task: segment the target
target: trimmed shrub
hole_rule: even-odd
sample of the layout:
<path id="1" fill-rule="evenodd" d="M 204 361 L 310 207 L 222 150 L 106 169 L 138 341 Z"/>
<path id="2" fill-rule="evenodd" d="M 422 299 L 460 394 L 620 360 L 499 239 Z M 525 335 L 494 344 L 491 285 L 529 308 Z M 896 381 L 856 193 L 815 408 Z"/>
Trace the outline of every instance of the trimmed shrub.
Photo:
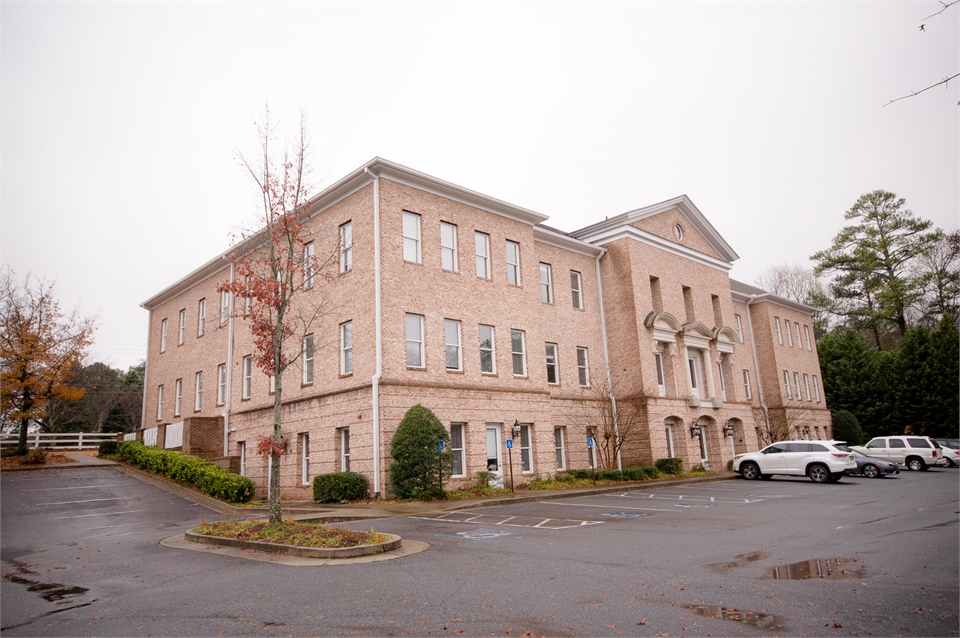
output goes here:
<path id="1" fill-rule="evenodd" d="M 833 439 L 840 441 L 844 441 L 849 445 L 862 445 L 864 438 L 864 434 L 860 425 L 855 415 L 846 410 L 838 410 L 832 412 L 833 429 Z"/>
<path id="2" fill-rule="evenodd" d="M 22 464 L 27 465 L 41 465 L 45 464 L 48 450 L 44 448 L 35 448 L 30 450 L 29 450 L 22 460 Z"/>
<path id="3" fill-rule="evenodd" d="M 597 478 L 605 480 L 612 480 L 619 481 L 623 479 L 621 471 L 613 469 L 605 469 L 597 472 Z"/>
<path id="4" fill-rule="evenodd" d="M 153 447 L 146 447 L 139 441 L 118 441 L 117 456 L 120 460 L 167 477 L 173 480 L 195 487 L 201 491 L 222 500 L 241 503 L 249 501 L 254 496 L 255 484 L 250 479 L 230 472 L 203 459 L 177 451 L 169 451 Z"/>
<path id="5" fill-rule="evenodd" d="M 630 480 L 637 481 L 641 481 L 646 478 L 643 467 L 636 466 L 632 467 L 627 467 L 623 469 L 623 474 L 625 478 Z"/>
<path id="6" fill-rule="evenodd" d="M 662 474 L 681 475 L 683 472 L 683 461 L 679 458 L 664 458 L 656 460 L 656 467 Z"/>
<path id="7" fill-rule="evenodd" d="M 117 453 L 118 445 L 119 441 L 114 440 L 101 441 L 98 447 L 98 456 L 113 455 Z"/>
<path id="8" fill-rule="evenodd" d="M 575 479 L 590 479 L 594 478 L 594 474 L 592 470 L 588 469 L 569 469 L 566 473 L 570 478 Z"/>
<path id="9" fill-rule="evenodd" d="M 663 474 L 657 467 L 651 466 L 645 466 L 643 469 L 646 478 L 651 479 L 655 479 L 662 478 Z"/>
<path id="10" fill-rule="evenodd" d="M 390 483 L 397 498 L 435 499 L 444 498 L 443 482 L 449 477 L 452 470 L 452 454 L 449 450 L 450 435 L 432 411 L 418 404 L 409 409 L 398 426 L 391 443 L 391 455 L 393 459 L 389 469 Z M 444 452 L 438 449 L 440 440 L 444 442 Z"/>
<path id="11" fill-rule="evenodd" d="M 361 474 L 350 472 L 334 472 L 315 476 L 313 482 L 313 500 L 320 503 L 331 502 L 341 502 L 361 499 L 366 497 L 368 493 L 367 481 Z"/>

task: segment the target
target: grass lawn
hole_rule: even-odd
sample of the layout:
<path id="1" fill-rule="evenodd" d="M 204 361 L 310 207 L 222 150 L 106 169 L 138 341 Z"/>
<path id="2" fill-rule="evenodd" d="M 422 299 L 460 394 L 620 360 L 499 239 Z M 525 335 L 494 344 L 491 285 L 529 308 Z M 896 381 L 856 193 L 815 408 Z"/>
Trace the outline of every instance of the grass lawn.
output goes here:
<path id="1" fill-rule="evenodd" d="M 235 539 L 283 544 L 303 547 L 342 548 L 376 544 L 388 541 L 389 536 L 372 531 L 355 531 L 313 523 L 287 521 L 272 525 L 263 521 L 221 521 L 213 523 L 204 523 L 191 531 L 197 534 Z"/>

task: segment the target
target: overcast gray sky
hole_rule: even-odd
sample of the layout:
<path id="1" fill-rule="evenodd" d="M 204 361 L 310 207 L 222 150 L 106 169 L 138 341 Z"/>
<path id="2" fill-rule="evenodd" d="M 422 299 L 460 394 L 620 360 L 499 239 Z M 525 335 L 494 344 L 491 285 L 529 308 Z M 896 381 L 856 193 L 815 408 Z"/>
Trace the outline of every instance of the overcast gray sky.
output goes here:
<path id="1" fill-rule="evenodd" d="M 56 279 L 62 301 L 101 316 L 93 357 L 124 369 L 145 356 L 147 313 L 138 304 L 229 247 L 231 233 L 252 221 L 257 203 L 234 154 L 256 148 L 252 123 L 268 101 L 274 116 L 291 135 L 304 108 L 313 144 L 316 192 L 376 155 L 550 216 L 548 224 L 567 231 L 686 192 L 741 257 L 730 275 L 748 283 L 772 264 L 808 264 L 809 254 L 828 246 L 858 195 L 876 189 L 895 191 L 916 214 L 947 230 L 958 227 L 958 105 L 960 80 L 885 107 L 886 102 L 960 71 L 960 6 L 923 21 L 942 6 L 936 1 L 893 2 L 431 3 L 3 3 L 2 26 L 2 262 L 17 270 Z"/>

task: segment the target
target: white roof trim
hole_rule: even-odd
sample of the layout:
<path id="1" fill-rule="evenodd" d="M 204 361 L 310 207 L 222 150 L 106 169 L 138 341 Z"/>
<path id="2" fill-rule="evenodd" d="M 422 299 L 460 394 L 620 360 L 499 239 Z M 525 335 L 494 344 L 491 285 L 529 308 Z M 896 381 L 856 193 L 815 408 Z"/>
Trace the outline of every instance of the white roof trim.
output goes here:
<path id="1" fill-rule="evenodd" d="M 682 245 L 628 225 L 624 225 L 585 237 L 580 238 L 593 244 L 604 245 L 625 238 L 632 239 L 651 246 L 696 262 L 728 273 L 733 267 L 732 263 L 706 255 Z"/>
<path id="2" fill-rule="evenodd" d="M 627 226 L 643 219 L 675 209 L 679 210 L 721 256 L 722 260 L 731 263 L 740 258 L 737 254 L 693 203 L 687 195 L 681 195 L 672 199 L 634 210 L 586 227 L 571 233 L 575 237 L 591 243 L 596 243 L 598 237 L 604 236 L 613 230 L 623 226 Z"/>
<path id="3" fill-rule="evenodd" d="M 535 226 L 534 229 L 534 240 L 549 245 L 581 254 L 595 259 L 606 251 L 598 246 L 584 242 L 574 238 L 548 230 L 544 228 Z"/>
<path id="4" fill-rule="evenodd" d="M 798 302 L 779 297 L 771 293 L 765 292 L 762 294 L 753 295 L 733 290 L 731 294 L 733 301 L 746 304 L 753 299 L 752 304 L 767 302 L 812 316 L 815 310 L 814 308 Z"/>

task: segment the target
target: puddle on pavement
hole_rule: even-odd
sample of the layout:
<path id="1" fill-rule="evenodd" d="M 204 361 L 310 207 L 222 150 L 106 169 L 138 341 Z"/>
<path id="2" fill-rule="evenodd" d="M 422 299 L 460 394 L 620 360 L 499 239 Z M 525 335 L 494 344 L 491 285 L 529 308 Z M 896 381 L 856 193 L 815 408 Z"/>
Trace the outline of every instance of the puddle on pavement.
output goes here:
<path id="1" fill-rule="evenodd" d="M 775 615 L 718 606 L 700 605 L 690 605 L 688 609 L 705 617 L 732 621 L 763 629 L 776 630 L 786 630 L 782 617 Z"/>
<path id="2" fill-rule="evenodd" d="M 722 572 L 726 570 L 739 568 L 760 560 L 765 557 L 762 552 L 751 552 L 753 553 L 742 554 L 734 557 L 733 561 L 709 564 L 707 567 L 716 572 Z"/>
<path id="3" fill-rule="evenodd" d="M 89 590 L 83 587 L 66 585 L 58 583 L 41 583 L 24 577 L 18 574 L 36 574 L 25 567 L 18 567 L 17 573 L 4 575 L 3 578 L 10 582 L 27 585 L 27 590 L 33 592 L 37 592 L 41 597 L 50 602 L 60 603 L 62 602 L 84 594 Z"/>
<path id="4" fill-rule="evenodd" d="M 775 567 L 769 570 L 763 578 L 783 580 L 828 579 L 841 580 L 865 577 L 865 567 L 859 560 L 848 558 L 830 558 L 803 561 Z"/>

